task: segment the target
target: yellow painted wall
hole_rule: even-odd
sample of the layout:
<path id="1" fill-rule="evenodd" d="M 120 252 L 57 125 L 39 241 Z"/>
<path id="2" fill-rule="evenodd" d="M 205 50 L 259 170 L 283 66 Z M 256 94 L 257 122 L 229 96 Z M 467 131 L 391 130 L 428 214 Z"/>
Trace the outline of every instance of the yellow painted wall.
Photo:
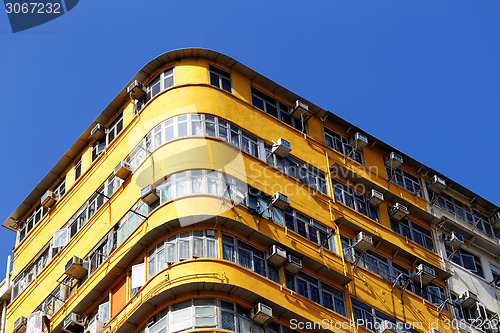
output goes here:
<path id="1" fill-rule="evenodd" d="M 367 146 L 363 152 L 365 167 L 345 159 L 343 155 L 324 145 L 323 122 L 314 116 L 308 122 L 309 136 L 303 134 L 251 105 L 250 79 L 220 64 L 197 58 L 172 62 L 155 72 L 150 79 L 165 68 L 175 65 L 175 85 L 154 97 L 135 117 L 132 105 L 129 101 L 119 109 L 124 111 L 124 129 L 96 160 L 91 164 L 90 144 L 82 153 L 82 175 L 75 183 L 73 164 L 67 168 L 67 193 L 15 249 L 13 278 L 22 270 L 52 237 L 54 230 L 60 229 L 105 180 L 119 162 L 127 156 L 148 131 L 162 121 L 176 115 L 188 113 L 208 113 L 224 118 L 269 143 L 282 137 L 291 142 L 293 156 L 312 165 L 326 173 L 330 164 L 339 163 L 426 210 L 425 200 L 396 185 L 387 183 L 383 158 L 389 153 Z M 74 255 L 84 257 L 96 245 L 88 239 L 100 240 L 139 198 L 139 191 L 144 182 L 154 182 L 173 172 L 193 168 L 218 168 L 217 162 L 234 153 L 235 149 L 221 140 L 198 138 L 178 138 L 154 151 L 155 175 L 149 174 L 152 157 L 147 159 L 56 256 L 35 280 L 9 305 L 8 330 L 17 317 L 31 313 L 57 284 L 56 280 L 63 272 L 65 263 Z M 346 290 L 346 300 L 352 295 L 403 320 L 438 317 L 435 306 L 410 293 L 403 295 L 404 304 L 391 292 L 388 283 L 362 268 L 355 273 L 344 266 L 342 257 L 328 250 L 323 258 L 317 245 L 273 222 L 258 219 L 240 207 L 222 214 L 214 203 L 219 202 L 213 196 L 197 195 L 176 200 L 175 207 L 171 203 L 160 206 L 151 215 L 109 258 L 109 265 L 102 265 L 54 317 L 54 323 L 60 322 L 71 308 L 102 279 L 139 239 L 156 226 L 180 215 L 199 214 L 221 214 L 233 219 L 238 215 L 249 226 L 319 261 L 325 260 L 329 266 L 342 273 L 346 268 L 354 280 Z M 335 229 L 334 219 L 343 217 L 400 247 L 435 266 L 440 266 L 440 256 L 408 241 L 391 231 L 385 202 L 379 209 L 381 224 L 377 223 L 321 193 L 316 195 L 296 190 L 302 185 L 289 176 L 279 176 L 278 170 L 243 152 L 241 159 L 235 165 L 224 167 L 224 171 L 270 194 L 274 193 L 273 186 L 281 186 L 290 198 L 292 207 Z M 252 276 L 259 292 L 306 317 L 316 319 L 322 315 L 338 319 L 336 315 L 294 295 L 258 276 Z M 174 265 L 169 276 L 175 277 L 198 270 L 219 272 L 221 265 L 227 269 L 230 282 L 244 281 L 249 273 L 234 265 L 205 260 L 203 264 L 191 261 Z M 208 68 L 209 62 L 231 72 L 233 81 L 233 95 L 209 85 Z M 145 295 L 170 285 L 155 279 L 140 294 Z M 207 154 L 183 156 L 182 151 L 210 149 Z M 377 176 L 365 169 L 373 165 L 384 172 Z M 341 134 L 346 130 L 328 121 L 326 125 Z M 123 317 L 121 311 L 109 326 L 114 327 Z M 427 222 L 414 218 L 417 222 L 428 228 Z M 288 105 L 293 104 L 279 96 L 274 96 Z M 160 162 L 176 160 L 166 166 Z M 135 307 L 138 302 L 124 306 L 128 308 Z M 338 287 L 343 288 L 336 281 L 329 281 Z M 404 167 L 408 171 L 415 174 L 415 170 Z M 271 95 L 265 88 L 256 86 Z M 337 233 L 336 242 L 341 242 Z"/>

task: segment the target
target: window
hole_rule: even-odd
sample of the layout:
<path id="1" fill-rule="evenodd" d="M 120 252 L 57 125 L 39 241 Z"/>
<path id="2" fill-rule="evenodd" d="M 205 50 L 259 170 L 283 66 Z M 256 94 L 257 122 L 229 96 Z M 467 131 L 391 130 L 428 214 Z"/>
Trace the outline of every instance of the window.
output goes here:
<path id="1" fill-rule="evenodd" d="M 484 278 L 484 274 L 479 256 L 473 254 L 462 248 L 458 248 L 454 254 L 450 259 L 455 263 L 476 274 Z M 452 253 L 452 249 L 446 248 L 448 258 Z"/>
<path id="2" fill-rule="evenodd" d="M 431 202 L 453 215 L 457 218 L 474 226 L 488 235 L 495 238 L 500 239 L 500 229 L 494 227 L 489 218 L 485 215 L 444 193 L 437 194 L 428 189 Z"/>
<path id="3" fill-rule="evenodd" d="M 129 271 L 129 299 L 130 299 L 138 292 L 141 287 L 139 286 L 134 288 L 132 281 L 133 277 L 133 271 L 131 268 Z"/>
<path id="4" fill-rule="evenodd" d="M 306 132 L 305 123 L 301 120 L 296 119 L 291 116 L 290 107 L 281 102 L 280 102 L 266 94 L 255 88 L 251 87 L 252 106 L 253 105 L 271 115 L 277 118 L 300 131 Z"/>
<path id="5" fill-rule="evenodd" d="M 232 302 L 220 299 L 194 299 L 169 306 L 159 314 L 149 319 L 147 324 L 137 331 L 140 333 L 172 333 L 196 329 L 224 329 L 240 333 L 291 333 L 292 331 L 288 328 L 272 322 L 265 327 L 259 325 L 252 321 L 250 315 L 251 311 L 239 305 Z"/>
<path id="6" fill-rule="evenodd" d="M 431 230 L 427 229 L 412 221 L 404 217 L 401 221 L 397 221 L 391 218 L 391 226 L 392 230 L 413 241 L 429 250 L 434 251 L 434 245 Z"/>
<path id="7" fill-rule="evenodd" d="M 48 211 L 48 209 L 40 205 L 39 203 L 27 217 L 25 221 L 23 221 L 20 227 L 19 238 L 19 242 L 21 242 L 24 238 L 31 230 L 43 217 Z"/>
<path id="8" fill-rule="evenodd" d="M 225 234 L 222 236 L 223 246 L 223 259 L 237 263 L 263 276 L 268 278 L 277 283 L 281 283 L 279 272 L 279 268 L 271 264 L 266 261 L 264 252 L 234 237 Z"/>
<path id="9" fill-rule="evenodd" d="M 422 329 L 422 327 L 414 327 L 411 325 L 417 325 L 422 323 L 406 324 L 386 314 L 381 311 L 374 308 L 367 304 L 356 299 L 352 297 L 351 298 L 352 307 L 353 311 L 354 321 L 361 324 L 361 325 L 370 330 L 377 332 L 380 325 L 385 320 L 397 325 L 400 331 L 411 333 L 418 333 L 420 332 L 414 328 Z"/>
<path id="10" fill-rule="evenodd" d="M 99 188 L 91 197 L 73 216 L 61 229 L 55 232 L 55 236 L 47 244 L 44 248 L 33 260 L 34 264 L 27 269 L 25 269 L 15 278 L 12 296 L 12 300 L 20 294 L 26 287 L 41 271 L 50 261 L 54 256 L 76 233 L 87 221 L 102 205 L 107 200 L 102 194 L 110 197 L 121 183 L 120 179 L 115 178 L 112 174 Z"/>
<path id="11" fill-rule="evenodd" d="M 123 112 L 121 112 L 113 121 L 106 130 L 106 136 L 100 139 L 93 142 L 91 150 L 91 158 L 92 162 L 97 158 L 112 141 L 118 134 L 123 128 Z"/>
<path id="12" fill-rule="evenodd" d="M 225 90 L 231 93 L 232 91 L 231 81 L 231 77 L 230 73 L 211 65 L 209 65 L 210 84 Z"/>
<path id="13" fill-rule="evenodd" d="M 329 249 L 333 251 L 335 248 L 334 241 L 334 237 L 330 237 L 333 231 L 317 221 L 291 208 L 287 208 L 285 211 L 285 224 L 287 228 L 316 243 L 323 246 L 324 248 Z"/>
<path id="14" fill-rule="evenodd" d="M 162 183 L 156 185 L 160 198 L 159 204 L 173 200 L 180 196 L 196 193 L 208 193 L 226 197 L 249 208 L 249 210 L 255 214 L 259 214 L 289 228 L 312 241 L 329 249 L 334 249 L 332 237 L 328 238 L 332 230 L 317 221 L 289 207 L 284 211 L 273 206 L 270 206 L 271 198 L 269 195 L 234 178 L 218 171 L 202 169 L 193 169 L 184 171 L 169 175 Z M 143 219 L 129 211 L 128 217 L 132 220 L 129 222 L 125 217 L 119 226 L 118 235 L 118 243 L 121 243 L 135 228 Z M 147 210 L 140 214 L 147 215 Z M 140 200 L 139 205 L 145 205 Z"/>
<path id="15" fill-rule="evenodd" d="M 359 265 L 364 267 L 373 272 L 388 280 L 392 283 L 396 280 L 396 284 L 402 287 L 409 279 L 408 289 L 409 290 L 422 297 L 439 306 L 443 302 L 446 300 L 445 291 L 443 287 L 433 284 L 426 286 L 421 286 L 410 279 L 411 274 L 409 269 L 404 267 L 376 252 L 370 249 L 368 249 L 359 261 Z M 363 254 L 352 247 L 352 240 L 341 234 L 341 239 L 344 256 L 353 261 L 354 261 Z"/>
<path id="16" fill-rule="evenodd" d="M 399 286 L 403 286 L 410 276 L 410 271 L 406 268 L 370 249 L 368 249 L 363 258 L 360 259 L 359 264 L 373 272 L 392 282 L 399 277 L 397 283 Z M 344 256 L 353 261 L 355 261 L 362 253 L 356 250 L 352 246 L 352 240 L 341 234 L 341 242 Z"/>
<path id="17" fill-rule="evenodd" d="M 159 74 L 152 80 L 150 82 L 147 86 L 147 101 L 148 101 L 160 92 L 174 85 L 174 67 L 170 67 Z"/>
<path id="18" fill-rule="evenodd" d="M 353 146 L 350 143 L 348 139 L 325 127 L 324 128 L 325 142 L 327 146 L 328 146 L 347 156 L 361 164 L 363 164 L 363 161 L 361 152 L 354 150 Z"/>
<path id="19" fill-rule="evenodd" d="M 293 276 L 285 273 L 286 281 L 286 287 L 309 299 L 346 317 L 346 310 L 343 291 L 337 289 L 309 275 L 299 271 L 298 275 Z"/>
<path id="20" fill-rule="evenodd" d="M 60 199 L 64 194 L 65 192 L 66 184 L 65 179 L 66 181 L 66 176 L 65 174 L 57 184 L 56 184 L 52 190 L 52 191 L 56 197 L 56 198 Z"/>
<path id="21" fill-rule="evenodd" d="M 154 247 L 148 254 L 148 278 L 150 278 L 165 267 L 168 264 L 195 257 L 213 258 L 217 258 L 215 230 L 197 230 L 184 232 L 169 237 Z"/>
<path id="22" fill-rule="evenodd" d="M 117 236 L 117 244 L 121 244 L 135 229 L 145 218 L 142 216 L 147 216 L 149 212 L 149 207 L 142 200 L 138 200 L 132 207 L 118 223 Z"/>
<path id="23" fill-rule="evenodd" d="M 107 139 L 103 138 L 102 139 L 94 141 L 92 145 L 91 152 L 91 156 L 92 162 L 96 160 L 99 155 L 103 152 L 106 147 L 106 140 Z"/>
<path id="24" fill-rule="evenodd" d="M 408 172 L 401 169 L 393 169 L 389 167 L 386 167 L 387 176 L 389 180 L 397 184 L 418 195 L 422 197 L 423 196 L 422 191 L 422 187 L 421 187 L 419 179 Z"/>
<path id="25" fill-rule="evenodd" d="M 332 182 L 335 200 L 339 201 L 349 207 L 354 209 L 364 215 L 378 222 L 379 223 L 378 208 L 371 205 L 368 201 L 367 195 L 360 194 L 354 190 L 350 187 L 332 178 Z"/>
<path id="26" fill-rule="evenodd" d="M 465 308 L 461 306 L 459 301 L 459 297 L 453 293 L 450 293 L 451 301 L 455 318 L 459 319 L 469 324 L 477 327 L 488 333 L 498 333 L 500 329 L 499 322 L 498 314 L 493 313 L 487 310 L 483 304 L 479 302 L 469 308 Z"/>
<path id="27" fill-rule="evenodd" d="M 490 265 L 493 277 L 493 279 L 492 281 L 495 286 L 500 287 L 500 268 L 496 267 L 497 266 Z"/>
<path id="28" fill-rule="evenodd" d="M 81 157 L 77 159 L 74 165 L 74 169 L 75 173 L 74 179 L 76 180 L 81 176 L 82 168 L 82 161 Z"/>
<path id="29" fill-rule="evenodd" d="M 218 138 L 234 145 L 240 149 L 274 166 L 283 172 L 305 183 L 309 186 L 317 190 L 327 194 L 327 186 L 325 173 L 289 155 L 283 159 L 279 159 L 271 153 L 271 145 L 240 128 L 220 118 L 204 114 L 187 114 L 177 116 L 166 120 L 159 124 L 151 131 L 146 136 L 138 145 L 127 158 L 127 162 L 131 164 L 132 169 L 136 169 L 154 149 L 175 138 L 187 136 L 209 136 Z"/>
<path id="30" fill-rule="evenodd" d="M 109 145 L 111 142 L 118 134 L 123 128 L 123 112 L 121 112 L 113 121 L 108 127 L 106 131 L 106 145 Z"/>

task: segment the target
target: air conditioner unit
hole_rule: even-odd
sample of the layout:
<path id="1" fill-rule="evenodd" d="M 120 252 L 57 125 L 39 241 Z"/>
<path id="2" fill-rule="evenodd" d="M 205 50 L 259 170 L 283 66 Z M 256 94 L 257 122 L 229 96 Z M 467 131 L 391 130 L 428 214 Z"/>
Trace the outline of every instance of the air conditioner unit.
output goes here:
<path id="1" fill-rule="evenodd" d="M 368 140 L 366 136 L 363 134 L 358 132 L 357 131 L 351 141 L 351 146 L 358 151 L 362 151 L 364 147 L 368 144 Z"/>
<path id="2" fill-rule="evenodd" d="M 292 150 L 291 143 L 281 138 L 279 138 L 273 145 L 271 151 L 271 153 L 276 155 L 277 157 L 282 158 L 286 157 L 290 152 Z"/>
<path id="3" fill-rule="evenodd" d="M 261 325 L 265 326 L 270 322 L 272 321 L 272 308 L 262 303 L 258 303 L 253 309 L 251 315 L 253 321 Z"/>
<path id="4" fill-rule="evenodd" d="M 431 329 L 425 333 L 442 333 L 442 332 L 434 328 Z"/>
<path id="5" fill-rule="evenodd" d="M 76 333 L 80 333 L 84 331 L 84 324 L 81 315 L 72 312 L 67 316 L 65 318 L 63 324 L 63 330 L 67 332 Z"/>
<path id="6" fill-rule="evenodd" d="M 460 305 L 465 308 L 469 308 L 476 304 L 479 301 L 478 298 L 477 294 L 471 291 L 467 290 L 460 295 L 459 300 Z"/>
<path id="7" fill-rule="evenodd" d="M 398 330 L 397 324 L 389 321 L 387 320 L 385 320 L 380 323 L 378 332 L 381 333 L 399 333 L 402 331 Z"/>
<path id="8" fill-rule="evenodd" d="M 279 209 L 286 209 L 290 204 L 288 196 L 285 195 L 279 192 L 277 192 L 272 196 L 271 200 L 271 204 L 275 207 Z"/>
<path id="9" fill-rule="evenodd" d="M 88 274 L 88 270 L 85 266 L 83 259 L 80 258 L 76 256 L 74 256 L 66 263 L 65 268 L 65 274 L 72 277 L 77 279 L 81 279 L 84 277 Z"/>
<path id="10" fill-rule="evenodd" d="M 428 186 L 430 187 L 428 188 L 434 192 L 439 193 L 440 193 L 446 189 L 447 187 L 445 180 L 437 175 L 433 176 Z"/>
<path id="11" fill-rule="evenodd" d="M 57 199 L 57 195 L 50 191 L 51 190 L 45 192 L 41 199 L 41 205 L 46 208 L 50 208 L 56 203 Z"/>
<path id="12" fill-rule="evenodd" d="M 453 248 L 457 248 L 463 245 L 464 241 L 463 237 L 459 234 L 454 232 L 451 232 L 447 237 L 446 235 L 445 241 L 446 245 L 447 245 Z"/>
<path id="13" fill-rule="evenodd" d="M 399 221 L 409 214 L 409 210 L 406 207 L 399 203 L 397 203 L 391 208 L 390 212 L 390 216 L 398 221 Z"/>
<path id="14" fill-rule="evenodd" d="M 146 186 L 140 190 L 140 199 L 148 205 L 151 205 L 160 199 L 159 198 L 156 188 L 152 185 L 151 184 Z"/>
<path id="15" fill-rule="evenodd" d="M 286 251 L 276 245 L 272 245 L 272 246 L 267 253 L 267 261 L 277 266 L 281 266 L 287 259 L 287 256 Z"/>
<path id="16" fill-rule="evenodd" d="M 384 201 L 384 197 L 383 194 L 373 189 L 368 193 L 368 202 L 372 205 L 376 207 L 377 207 Z"/>
<path id="17" fill-rule="evenodd" d="M 131 167 L 127 162 L 122 160 L 115 168 L 114 171 L 114 175 L 119 178 L 125 181 L 132 172 Z"/>
<path id="18" fill-rule="evenodd" d="M 287 262 L 286 262 L 284 267 L 286 271 L 293 274 L 297 274 L 302 268 L 302 261 L 296 257 L 292 255 L 289 254 L 287 257 Z"/>
<path id="19" fill-rule="evenodd" d="M 353 248 L 354 248 L 359 251 L 364 252 L 370 248 L 373 244 L 373 241 L 371 236 L 363 232 L 359 232 L 356 236 L 353 241 Z"/>
<path id="20" fill-rule="evenodd" d="M 137 80 L 134 80 L 128 87 L 127 89 L 127 93 L 131 93 L 132 97 L 135 99 L 140 99 L 146 94 L 146 90 L 143 84 Z"/>
<path id="21" fill-rule="evenodd" d="M 22 333 L 26 331 L 27 319 L 27 318 L 23 316 L 19 316 L 15 321 L 13 325 L 13 332 L 16 333 Z"/>
<path id="22" fill-rule="evenodd" d="M 104 331 L 104 323 L 98 320 L 94 320 L 87 328 L 84 333 L 103 333 Z"/>
<path id="23" fill-rule="evenodd" d="M 307 104 L 302 101 L 298 100 L 296 100 L 293 107 L 292 116 L 293 117 L 300 120 L 301 119 L 306 115 L 309 113 L 309 108 Z"/>
<path id="24" fill-rule="evenodd" d="M 96 124 L 92 129 L 90 134 L 91 138 L 95 140 L 99 140 L 103 138 L 105 135 L 105 129 L 103 125 L 101 124 Z"/>
<path id="25" fill-rule="evenodd" d="M 436 276 L 435 272 L 433 268 L 423 264 L 419 264 L 414 272 L 413 280 L 417 282 L 419 284 L 425 286 L 431 283 L 436 277 Z"/>
<path id="26" fill-rule="evenodd" d="M 494 226 L 498 228 L 500 227 L 500 211 L 498 211 L 494 213 L 492 217 L 492 221 Z"/>
<path id="27" fill-rule="evenodd" d="M 385 161 L 385 165 L 393 169 L 396 169 L 400 167 L 400 166 L 403 162 L 403 157 L 398 154 L 394 152 L 391 152 L 388 157 L 386 157 Z"/>

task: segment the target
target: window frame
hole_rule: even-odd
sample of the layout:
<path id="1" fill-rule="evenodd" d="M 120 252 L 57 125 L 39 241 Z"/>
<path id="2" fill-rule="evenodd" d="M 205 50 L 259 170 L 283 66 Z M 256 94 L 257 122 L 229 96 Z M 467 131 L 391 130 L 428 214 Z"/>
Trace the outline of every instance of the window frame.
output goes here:
<path id="1" fill-rule="evenodd" d="M 209 64 L 209 79 L 210 85 L 215 86 L 230 93 L 233 93 L 232 78 L 231 73 L 211 64 Z M 229 83 L 229 90 L 224 87 L 224 80 L 228 81 Z M 213 79 L 217 79 L 217 84 L 211 80 Z"/>

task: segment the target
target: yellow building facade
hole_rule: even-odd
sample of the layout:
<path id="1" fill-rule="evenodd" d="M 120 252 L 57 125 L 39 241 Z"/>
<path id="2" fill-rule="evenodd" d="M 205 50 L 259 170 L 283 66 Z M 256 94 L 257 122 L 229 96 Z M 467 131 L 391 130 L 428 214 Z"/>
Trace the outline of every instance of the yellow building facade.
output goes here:
<path id="1" fill-rule="evenodd" d="M 13 262 L 11 301 L 6 310 L 7 332 L 103 332 L 166 332 L 195 331 L 277 332 L 330 330 L 336 332 L 454 332 L 455 309 L 446 283 L 453 273 L 439 248 L 438 227 L 443 221 L 435 215 L 427 186 L 435 183 L 437 173 L 333 114 L 318 107 L 225 55 L 205 49 L 186 49 L 167 52 L 144 66 L 96 119 L 3 225 L 18 233 Z M 490 212 L 491 204 L 479 197 L 478 201 Z"/>

